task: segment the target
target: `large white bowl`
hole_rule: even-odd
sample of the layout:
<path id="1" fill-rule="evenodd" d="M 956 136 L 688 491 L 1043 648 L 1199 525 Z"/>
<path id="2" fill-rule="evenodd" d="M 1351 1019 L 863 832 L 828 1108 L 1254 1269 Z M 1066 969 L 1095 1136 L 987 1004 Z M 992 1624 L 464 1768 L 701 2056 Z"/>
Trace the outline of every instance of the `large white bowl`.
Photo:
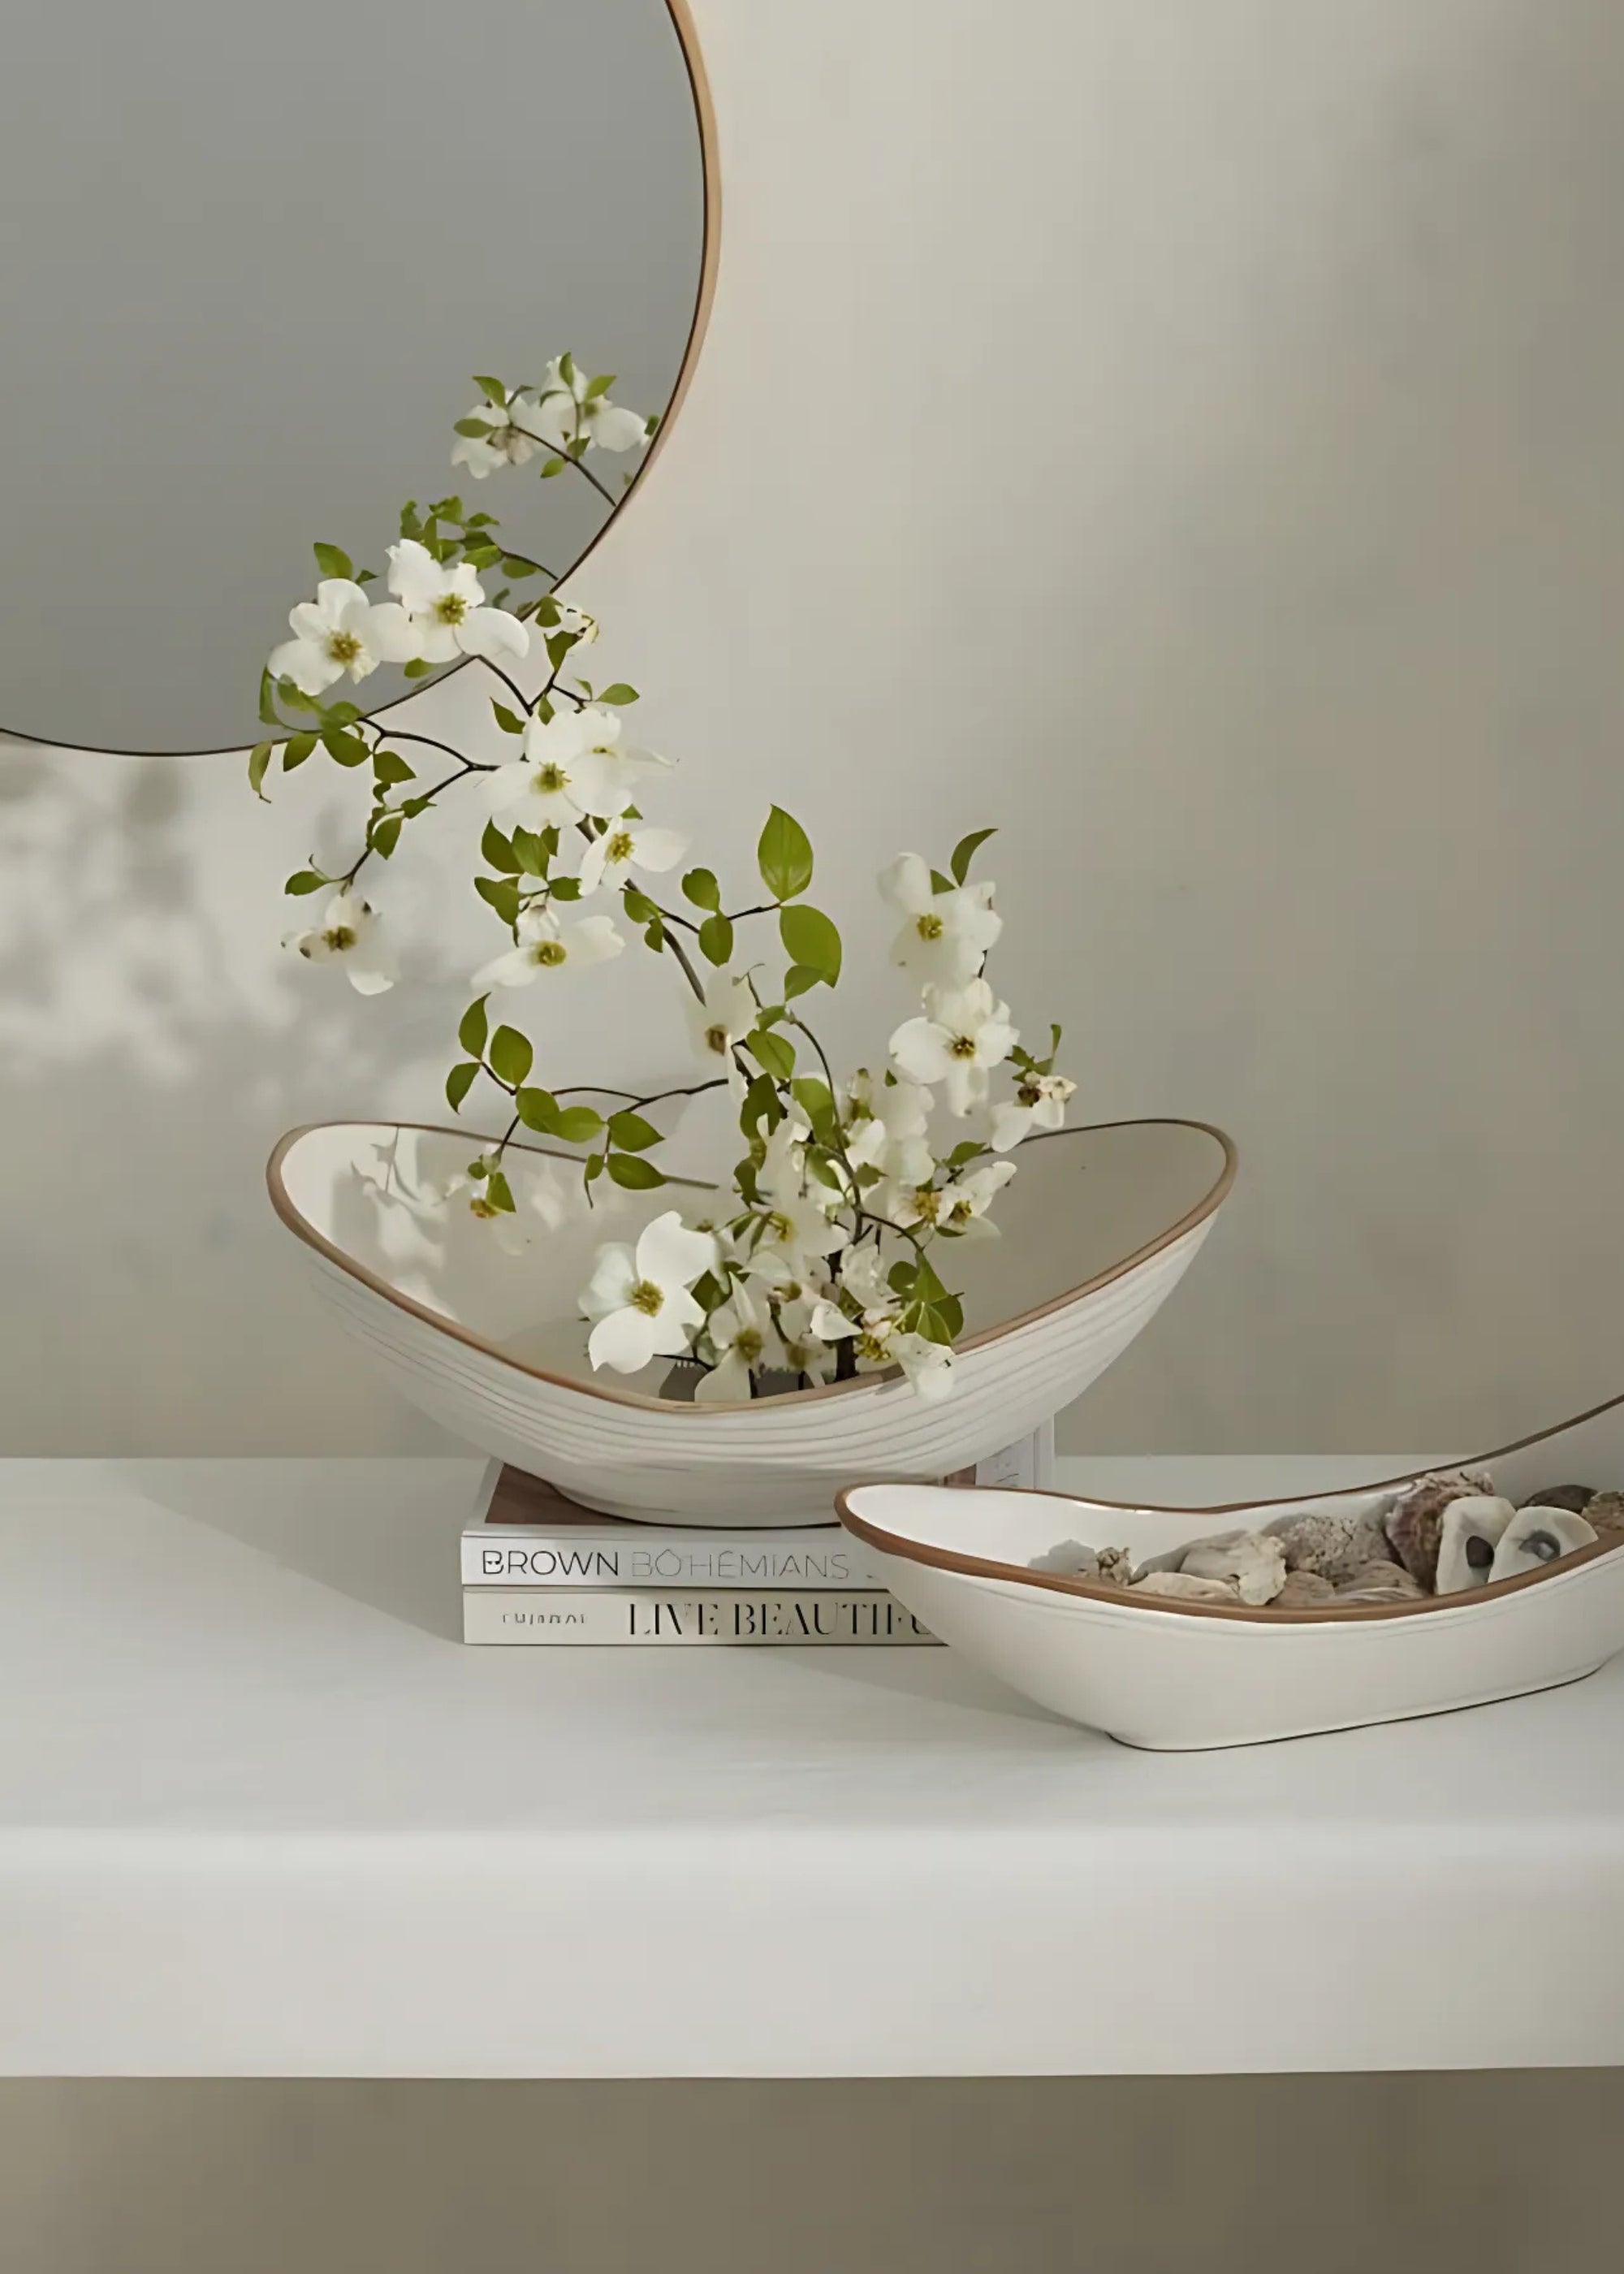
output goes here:
<path id="1" fill-rule="evenodd" d="M 1126 1547 L 1139 1561 L 1207 1532 L 1259 1526 L 1290 1510 L 1348 1511 L 1377 1504 L 1406 1479 L 1387 1479 L 1335 1495 L 1198 1510 L 1128 1507 L 1055 1494 L 874 1483 L 839 1495 L 842 1521 L 881 1556 L 885 1583 L 922 1623 L 1016 1690 L 1062 1715 L 1141 1748 L 1192 1750 L 1244 1744 L 1442 1712 L 1556 1686 L 1588 1675 L 1624 1648 L 1624 1543 L 1601 1541 L 1541 1573 L 1421 1602 L 1287 1610 L 1145 1598 L 1024 1567 L 1064 1540 Z M 1498 1488 L 1516 1502 L 1568 1481 L 1609 1490 L 1624 1483 L 1624 1398 L 1513 1446 L 1470 1458 L 1492 1469 Z"/>
<path id="2" fill-rule="evenodd" d="M 943 1477 L 1025 1435 L 1089 1385 L 1148 1321 L 1192 1260 L 1234 1178 L 1235 1151 L 1222 1133 L 1188 1121 L 1141 1121 L 1061 1133 L 1020 1148 L 1017 1176 L 998 1203 L 1003 1238 L 958 1245 L 967 1317 L 951 1398 L 929 1405 L 893 1373 L 737 1404 L 697 1405 L 660 1394 L 665 1367 L 632 1377 L 591 1372 L 575 1301 L 601 1239 L 633 1236 L 643 1221 L 705 1188 L 621 1194 L 519 1260 L 504 1254 L 465 1209 L 447 1212 L 430 1197 L 482 1144 L 470 1133 L 354 1122 L 295 1130 L 273 1154 L 267 1178 L 276 1212 L 301 1242 L 322 1294 L 402 1392 L 455 1432 L 598 1510 L 652 1520 L 755 1527 L 831 1520 L 836 1488 L 856 1477 Z M 510 1155 L 511 1178 L 522 1184 L 546 1155 Z"/>

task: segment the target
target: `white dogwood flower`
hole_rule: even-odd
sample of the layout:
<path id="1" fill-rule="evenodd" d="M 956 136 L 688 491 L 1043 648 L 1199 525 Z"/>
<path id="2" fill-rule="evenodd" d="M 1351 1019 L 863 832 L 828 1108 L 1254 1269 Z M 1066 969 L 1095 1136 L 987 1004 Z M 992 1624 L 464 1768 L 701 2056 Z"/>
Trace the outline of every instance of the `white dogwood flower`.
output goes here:
<path id="1" fill-rule="evenodd" d="M 691 1330 L 703 1322 L 704 1312 L 689 1291 L 695 1281 L 718 1265 L 715 1237 L 687 1229 L 674 1209 L 651 1221 L 635 1246 L 614 1242 L 599 1248 L 590 1280 L 581 1299 L 583 1314 L 594 1322 L 587 1348 L 592 1365 L 635 1373 L 658 1357 L 686 1354 Z"/>
<path id="2" fill-rule="evenodd" d="M 891 1037 L 891 1053 L 901 1072 L 921 1082 L 943 1085 L 950 1111 L 961 1118 L 988 1096 L 991 1068 L 1002 1062 L 1019 1039 L 1019 1031 L 1010 1021 L 1008 1005 L 997 999 L 987 980 L 977 977 L 959 990 L 927 989 L 925 1015 L 903 1023 Z"/>
<path id="3" fill-rule="evenodd" d="M 782 1351 L 769 1306 L 746 1282 L 735 1282 L 728 1300 L 710 1314 L 706 1329 L 717 1356 L 711 1370 L 703 1376 L 694 1391 L 695 1402 L 739 1401 L 749 1399 L 753 1368 L 775 1366 L 781 1362 Z"/>
<path id="4" fill-rule="evenodd" d="M 916 1186 L 929 1181 L 935 1168 L 927 1139 L 931 1092 L 909 1080 L 879 1086 L 878 1090 L 848 1086 L 848 1112 L 853 1115 L 844 1148 L 853 1165 L 876 1168 L 886 1179 Z"/>
<path id="5" fill-rule="evenodd" d="M 531 983 L 538 975 L 588 968 L 620 954 L 625 943 L 611 918 L 602 914 L 564 923 L 545 908 L 526 908 L 518 915 L 516 945 L 477 970 L 471 983 L 476 988 L 521 986 Z"/>
<path id="6" fill-rule="evenodd" d="M 458 1171 L 435 1189 L 434 1197 L 446 1205 L 460 1204 L 487 1230 L 492 1241 L 506 1254 L 521 1255 L 559 1229 L 577 1212 L 576 1194 L 548 1161 L 536 1160 L 521 1175 L 516 1172 L 508 1178 L 514 1209 L 498 1209 L 489 1198 L 487 1181 Z"/>
<path id="7" fill-rule="evenodd" d="M 525 465 L 535 455 L 540 444 L 523 426 L 530 407 L 522 391 L 515 395 L 506 409 L 483 399 L 470 410 L 465 422 L 477 420 L 485 422 L 487 431 L 480 435 L 459 435 L 450 454 L 453 465 L 465 465 L 475 479 L 483 479 L 499 470 Z"/>
<path id="8" fill-rule="evenodd" d="M 598 818 L 612 819 L 620 817 L 636 798 L 640 784 L 657 772 L 670 771 L 670 762 L 654 752 L 625 744 L 625 723 L 619 711 L 600 704 L 588 704 L 577 712 L 557 714 L 537 735 L 533 753 L 538 757 L 553 757 L 568 766 L 582 809 Z"/>
<path id="9" fill-rule="evenodd" d="M 879 881 L 882 894 L 906 919 L 891 946 L 891 960 L 923 983 L 946 988 L 960 987 L 980 973 L 986 953 L 1002 932 L 1002 919 L 990 907 L 995 886 L 989 882 L 937 892 L 933 885 L 929 864 L 918 855 L 906 852 L 882 872 Z"/>
<path id="10" fill-rule="evenodd" d="M 996 1237 L 996 1229 L 987 1214 L 997 1194 L 1016 1173 L 1013 1162 L 1001 1161 L 968 1168 L 955 1175 L 937 1191 L 935 1224 L 940 1231 L 972 1237 Z"/>
<path id="11" fill-rule="evenodd" d="M 648 439 L 647 421 L 638 414 L 611 403 L 605 391 L 591 396 L 588 377 L 572 365 L 572 375 L 567 379 L 561 367 L 566 358 L 559 358 L 546 365 L 535 410 L 525 411 L 524 423 L 553 450 L 565 451 L 572 441 L 583 435 L 589 445 L 617 453 L 637 448 Z"/>
<path id="12" fill-rule="evenodd" d="M 737 1061 L 737 1046 L 756 1024 L 756 1006 L 748 982 L 722 968 L 710 975 L 702 999 L 685 994 L 684 1007 L 694 1051 L 711 1073 L 726 1073 L 733 1096 L 742 1098 L 747 1086 L 747 1075 Z"/>
<path id="13" fill-rule="evenodd" d="M 990 1140 L 995 1151 L 1006 1152 L 1019 1145 L 1033 1128 L 1056 1130 L 1064 1126 L 1066 1104 L 1076 1090 L 1076 1081 L 1057 1074 L 1025 1073 L 1019 1081 L 1013 1099 L 993 1107 Z"/>
<path id="14" fill-rule="evenodd" d="M 291 610 L 289 622 L 296 636 L 272 651 L 267 666 L 274 680 L 289 679 L 306 695 L 316 697 L 347 673 L 354 682 L 369 675 L 381 662 L 407 660 L 416 651 L 402 610 L 389 603 L 373 607 L 362 586 L 346 578 L 333 578 L 319 583 L 315 601 L 300 603 Z"/>
<path id="15" fill-rule="evenodd" d="M 313 962 L 340 961 L 352 986 L 362 995 L 373 995 L 388 990 L 398 975 L 398 968 L 386 940 L 380 937 L 380 922 L 376 912 L 352 887 L 343 886 L 328 901 L 319 927 L 287 936 L 282 945 Z"/>
<path id="16" fill-rule="evenodd" d="M 837 1368 L 837 1352 L 816 1334 L 812 1321 L 821 1299 L 801 1293 L 782 1302 L 778 1314 L 778 1325 L 785 1367 L 818 1385 L 833 1377 Z"/>
<path id="17" fill-rule="evenodd" d="M 492 659 L 506 656 L 522 658 L 529 651 L 530 636 L 524 623 L 508 612 L 485 605 L 484 591 L 475 569 L 466 561 L 445 566 L 417 540 L 404 539 L 388 547 L 388 583 L 409 622 L 413 644 L 408 654 L 432 664 L 448 662 L 461 652 Z"/>
<path id="18" fill-rule="evenodd" d="M 623 817 L 612 821 L 603 835 L 594 838 L 583 855 L 579 873 L 583 895 L 590 896 L 602 886 L 614 891 L 627 882 L 634 868 L 658 873 L 668 870 L 681 860 L 690 842 L 685 833 Z"/>
<path id="19" fill-rule="evenodd" d="M 925 1402 L 938 1402 L 951 1394 L 953 1384 L 951 1348 L 900 1327 L 900 1310 L 893 1304 L 868 1306 L 858 1321 L 849 1318 L 832 1303 L 823 1303 L 814 1311 L 813 1329 L 825 1341 L 854 1338 L 858 1369 L 869 1372 L 898 1365 Z"/>

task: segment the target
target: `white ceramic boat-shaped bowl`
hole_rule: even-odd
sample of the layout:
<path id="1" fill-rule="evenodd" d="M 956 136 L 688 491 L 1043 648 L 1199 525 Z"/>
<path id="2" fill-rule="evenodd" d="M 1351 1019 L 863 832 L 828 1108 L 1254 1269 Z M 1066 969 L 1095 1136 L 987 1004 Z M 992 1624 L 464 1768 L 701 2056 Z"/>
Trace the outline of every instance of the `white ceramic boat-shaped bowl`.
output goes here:
<path id="1" fill-rule="evenodd" d="M 480 1148 L 477 1134 L 394 1125 L 333 1123 L 294 1131 L 275 1148 L 267 1173 L 273 1205 L 302 1244 L 322 1294 L 402 1393 L 454 1432 L 598 1510 L 650 1520 L 755 1527 L 831 1521 L 836 1488 L 857 1477 L 940 1478 L 1030 1432 L 1087 1387 L 1146 1324 L 1191 1263 L 1235 1177 L 1235 1151 L 1224 1135 L 1195 1122 L 1140 1121 L 1068 1131 L 1025 1144 L 998 1211 L 1003 1237 L 955 1244 L 953 1277 L 966 1293 L 966 1323 L 952 1397 L 928 1404 L 894 1372 L 737 1404 L 697 1404 L 660 1394 L 667 1365 L 632 1376 L 591 1371 L 575 1302 L 602 1240 L 633 1238 L 644 1221 L 707 1190 L 696 1186 L 613 1196 L 518 1259 L 505 1254 L 465 1209 L 446 1209 L 431 1196 Z M 510 1153 L 510 1182 L 550 1171 L 545 1153 Z"/>
<path id="2" fill-rule="evenodd" d="M 1601 1541 L 1537 1574 L 1417 1603 L 1279 1610 L 1144 1598 L 1024 1567 L 1064 1540 L 1127 1547 L 1138 1562 L 1207 1532 L 1260 1527 L 1290 1510 L 1351 1511 L 1380 1502 L 1406 1479 L 1387 1479 L 1333 1495 L 1198 1510 L 1128 1507 L 1055 1494 L 873 1483 L 839 1495 L 842 1521 L 883 1557 L 886 1585 L 938 1637 L 1018 1691 L 1060 1714 L 1140 1748 L 1189 1750 L 1246 1744 L 1441 1712 L 1560 1685 L 1591 1673 L 1624 1647 L 1624 1543 Z M 1492 1470 L 1498 1489 L 1517 1502 L 1563 1483 L 1624 1486 L 1624 1398 L 1555 1429 L 1472 1460 Z"/>

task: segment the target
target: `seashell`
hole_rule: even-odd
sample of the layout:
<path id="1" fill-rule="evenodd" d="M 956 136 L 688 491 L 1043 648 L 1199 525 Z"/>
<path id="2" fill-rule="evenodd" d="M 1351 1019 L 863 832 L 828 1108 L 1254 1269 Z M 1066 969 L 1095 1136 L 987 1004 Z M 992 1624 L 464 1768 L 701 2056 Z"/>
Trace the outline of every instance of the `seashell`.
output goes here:
<path id="1" fill-rule="evenodd" d="M 1430 1591 L 1435 1585 L 1444 1513 L 1452 1502 L 1461 1498 L 1493 1495 L 1493 1481 L 1486 1470 L 1477 1468 L 1433 1472 L 1418 1478 L 1399 1492 L 1384 1521 L 1387 1537 L 1400 1562 Z"/>
<path id="2" fill-rule="evenodd" d="M 1287 1576 L 1285 1549 L 1279 1538 L 1244 1531 L 1222 1540 L 1200 1540 L 1188 1549 L 1179 1570 L 1183 1575 L 1218 1580 L 1233 1588 L 1242 1601 L 1256 1607 L 1268 1602 L 1279 1593 Z"/>
<path id="3" fill-rule="evenodd" d="M 1317 1572 L 1300 1568 L 1289 1572 L 1282 1589 L 1273 1599 L 1269 1607 L 1276 1608 L 1300 1608 L 1333 1602 L 1336 1600 L 1336 1590 L 1329 1579 Z"/>
<path id="4" fill-rule="evenodd" d="M 1402 1598 L 1414 1599 L 1424 1597 L 1427 1592 L 1412 1574 L 1389 1558 L 1377 1558 L 1363 1567 L 1338 1594 L 1345 1598 L 1350 1589 L 1357 1589 L 1363 1595 L 1376 1591 Z"/>
<path id="5" fill-rule="evenodd" d="M 1099 1555 L 1094 1548 L 1074 1540 L 1065 1540 L 1030 1561 L 1027 1568 L 1034 1570 L 1089 1579 L 1097 1578 L 1099 1572 Z"/>
<path id="6" fill-rule="evenodd" d="M 1234 1603 L 1239 1600 L 1236 1588 L 1219 1579 L 1166 1569 L 1152 1571 L 1134 1579 L 1131 1591 L 1141 1594 L 1192 1600 L 1207 1600 Z"/>
<path id="7" fill-rule="evenodd" d="M 1583 1513 L 1590 1501 L 1598 1496 L 1594 1488 L 1578 1485 L 1558 1485 L 1527 1495 L 1521 1507 L 1533 1506 L 1566 1510 L 1576 1513 Z"/>
<path id="8" fill-rule="evenodd" d="M 1143 1560 L 1136 1568 L 1136 1577 L 1163 1571 L 1175 1571 L 1184 1568 L 1185 1560 L 1197 1548 L 1221 1550 L 1230 1547 L 1249 1536 L 1242 1527 L 1221 1533 L 1201 1535 L 1194 1539 L 1185 1539 L 1174 1547 Z"/>
<path id="9" fill-rule="evenodd" d="M 1624 1493 L 1605 1492 L 1592 1496 L 1581 1511 L 1600 1537 L 1624 1537 Z M 1559 1502 L 1542 1502 L 1542 1505 L 1562 1505 Z"/>
<path id="10" fill-rule="evenodd" d="M 1491 1495 L 1466 1495 L 1453 1501 L 1444 1513 L 1438 1557 L 1435 1592 L 1441 1596 L 1488 1584 L 1498 1543 L 1516 1513 L 1510 1501 Z"/>
<path id="11" fill-rule="evenodd" d="M 1389 1544 L 1380 1517 L 1387 1503 L 1382 1502 L 1379 1508 L 1357 1515 L 1332 1513 L 1300 1513 L 1280 1517 L 1266 1527 L 1267 1533 L 1282 1539 L 1289 1571 L 1304 1570 L 1324 1577 L 1335 1585 L 1348 1581 L 1365 1563 L 1390 1556 Z"/>
<path id="12" fill-rule="evenodd" d="M 1497 1543 L 1488 1577 L 1491 1584 L 1545 1567 L 1596 1541 L 1598 1536 L 1595 1526 L 1583 1516 L 1561 1507 L 1531 1504 L 1517 1511 Z"/>
<path id="13" fill-rule="evenodd" d="M 1098 1550 L 1098 1578 L 1102 1583 L 1126 1588 L 1131 1585 L 1133 1575 L 1132 1559 L 1128 1550 L 1119 1546 L 1112 1546 Z"/>

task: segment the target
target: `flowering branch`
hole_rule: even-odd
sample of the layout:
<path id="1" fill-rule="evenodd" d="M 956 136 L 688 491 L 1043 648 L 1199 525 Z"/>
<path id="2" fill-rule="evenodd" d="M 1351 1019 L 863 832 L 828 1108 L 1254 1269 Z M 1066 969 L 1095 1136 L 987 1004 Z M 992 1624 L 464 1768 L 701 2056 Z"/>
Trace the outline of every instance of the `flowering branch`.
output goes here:
<path id="1" fill-rule="evenodd" d="M 716 872 L 683 864 L 688 839 L 643 815 L 670 764 L 625 735 L 635 688 L 564 677 L 598 626 L 551 591 L 515 611 L 485 598 L 482 575 L 549 573 L 500 545 L 495 517 L 450 498 L 403 509 L 381 603 L 336 547 L 317 546 L 317 598 L 297 607 L 260 681 L 260 719 L 273 733 L 251 755 L 250 781 L 260 795 L 274 751 L 292 772 L 320 749 L 342 768 L 371 768 L 371 806 L 356 859 L 335 877 L 312 864 L 287 880 L 290 896 L 335 887 L 320 923 L 288 943 L 310 961 L 339 961 L 361 992 L 381 991 L 398 975 L 376 910 L 357 888 L 367 863 L 392 858 L 402 828 L 470 782 L 480 829 L 475 889 L 503 929 L 502 949 L 476 972 L 445 1094 L 457 1113 L 481 1081 L 502 1099 L 505 1126 L 445 1193 L 515 1251 L 553 1230 L 603 1182 L 635 1193 L 665 1186 L 658 1108 L 726 1089 L 746 1149 L 702 1219 L 657 1216 L 635 1243 L 605 1246 L 581 1299 L 592 1364 L 635 1372 L 659 1359 L 695 1358 L 705 1369 L 695 1396 L 726 1400 L 898 1365 L 928 1398 L 949 1390 L 963 1302 L 941 1275 L 954 1241 L 992 1234 L 991 1211 L 1026 1136 L 1060 1127 L 1075 1084 L 1055 1071 L 1059 1028 L 1041 1058 L 1030 1052 L 985 971 L 1003 927 L 991 884 L 969 877 L 988 829 L 961 839 L 944 873 L 909 852 L 883 871 L 880 889 L 901 920 L 891 955 L 918 989 L 919 1012 L 894 1028 L 879 1078 L 861 1067 L 841 1081 L 807 1011 L 807 998 L 842 978 L 844 948 L 836 923 L 809 900 L 815 853 L 801 825 L 775 804 L 756 848 L 762 896 L 727 911 Z M 620 957 L 633 932 L 682 975 L 689 1041 L 704 1078 L 648 1092 L 536 1081 L 536 1046 L 519 1026 L 492 1018 L 492 998 Z M 654 430 L 560 356 L 534 388 L 481 378 L 482 404 L 458 423 L 455 459 L 479 478 L 545 453 L 544 479 L 572 466 L 611 496 L 583 461 L 590 449 L 630 450 Z M 326 690 L 394 661 L 416 678 L 462 655 L 484 665 L 512 702 L 492 697 L 489 756 L 370 719 Z M 575 1193 L 528 1152 L 523 1178 L 509 1172 L 521 1131 L 575 1148 Z M 739 965 L 738 930 L 771 918 L 780 953 Z M 425 789 L 401 744 L 436 749 L 455 764 Z M 538 638 L 549 674 L 533 697 L 514 674 Z M 684 909 L 655 885 L 676 871 Z"/>

